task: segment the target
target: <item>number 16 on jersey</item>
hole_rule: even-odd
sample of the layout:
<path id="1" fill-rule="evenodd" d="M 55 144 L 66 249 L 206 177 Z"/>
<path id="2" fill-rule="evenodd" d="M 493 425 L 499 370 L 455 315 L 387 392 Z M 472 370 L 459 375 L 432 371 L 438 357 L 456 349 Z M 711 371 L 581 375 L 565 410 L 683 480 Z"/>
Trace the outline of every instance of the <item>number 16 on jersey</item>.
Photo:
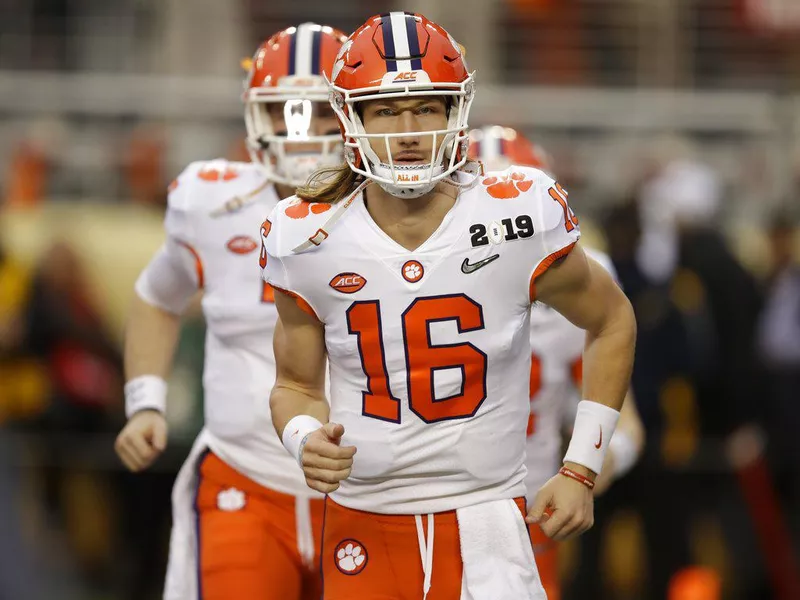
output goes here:
<path id="1" fill-rule="evenodd" d="M 430 423 L 473 416 L 487 397 L 486 375 L 487 355 L 470 342 L 434 346 L 430 341 L 429 327 L 432 322 L 455 321 L 459 334 L 484 329 L 483 309 L 479 304 L 464 294 L 416 298 L 401 315 L 409 409 L 424 421 Z M 366 389 L 363 393 L 363 414 L 369 417 L 396 423 L 401 421 L 400 400 L 392 394 L 386 362 L 380 300 L 355 301 L 347 310 L 348 333 L 356 336 L 361 363 L 366 377 Z M 435 398 L 434 374 L 436 370 L 461 369 L 461 392 L 445 398 Z"/>

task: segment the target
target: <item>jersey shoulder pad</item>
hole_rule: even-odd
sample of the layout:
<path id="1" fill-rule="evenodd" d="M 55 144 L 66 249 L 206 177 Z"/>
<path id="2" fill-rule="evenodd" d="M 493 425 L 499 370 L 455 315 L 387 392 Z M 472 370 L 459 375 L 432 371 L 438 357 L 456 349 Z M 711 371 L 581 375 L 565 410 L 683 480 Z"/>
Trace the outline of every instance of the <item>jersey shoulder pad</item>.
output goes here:
<path id="1" fill-rule="evenodd" d="M 266 178 L 263 168 L 253 163 L 233 162 L 221 159 L 194 162 L 188 165 L 169 186 L 168 203 L 171 210 L 191 211 L 196 210 L 209 211 L 238 196 L 248 194 L 264 183 Z"/>
<path id="2" fill-rule="evenodd" d="M 271 228 L 267 244 L 267 251 L 274 256 L 281 257 L 299 253 L 304 250 L 313 250 L 319 247 L 330 234 L 328 223 L 334 212 L 343 208 L 338 205 L 302 200 L 296 196 L 292 196 L 281 201 L 276 205 L 269 217 Z"/>
<path id="3" fill-rule="evenodd" d="M 481 202 L 494 218 L 523 210 L 531 216 L 536 232 L 540 233 L 560 228 L 565 229 L 567 233 L 577 230 L 578 220 L 568 206 L 568 192 L 547 173 L 534 167 L 513 165 L 504 170 L 487 173 L 481 179 L 479 186 L 484 198 L 497 200 L 494 202 Z M 568 218 L 571 223 L 565 223 Z"/>
<path id="4" fill-rule="evenodd" d="M 506 200 L 520 198 L 531 192 L 536 192 L 541 186 L 543 182 L 548 184 L 544 186 L 545 191 L 552 184 L 552 180 L 544 171 L 531 167 L 513 165 L 502 171 L 493 171 L 485 173 L 480 179 L 479 186 L 483 193 L 493 199 Z"/>

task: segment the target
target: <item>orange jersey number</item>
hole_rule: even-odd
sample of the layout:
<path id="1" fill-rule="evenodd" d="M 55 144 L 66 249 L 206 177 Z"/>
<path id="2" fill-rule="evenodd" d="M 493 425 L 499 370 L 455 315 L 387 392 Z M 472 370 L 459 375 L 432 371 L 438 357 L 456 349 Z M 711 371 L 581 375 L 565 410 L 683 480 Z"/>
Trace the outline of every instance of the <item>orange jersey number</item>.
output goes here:
<path id="1" fill-rule="evenodd" d="M 568 192 L 557 182 L 555 188 L 551 187 L 548 192 L 552 199 L 560 204 L 564 213 L 566 232 L 572 232 L 579 223 L 578 219 L 568 204 Z"/>
<path id="2" fill-rule="evenodd" d="M 416 299 L 405 311 L 402 317 L 406 362 L 409 408 L 427 423 L 469 417 L 475 414 L 487 395 L 486 376 L 487 356 L 471 343 L 432 345 L 429 338 L 429 325 L 434 322 L 455 321 L 460 333 L 484 329 L 482 307 L 467 296 L 460 294 Z M 363 369 L 367 378 L 367 391 L 363 392 L 363 413 L 369 417 L 400 423 L 400 401 L 392 395 L 386 366 L 379 300 L 354 302 L 347 312 L 349 334 L 356 335 Z M 435 398 L 434 393 L 434 375 L 436 370 L 461 369 L 462 388 L 460 393 L 446 398 Z"/>

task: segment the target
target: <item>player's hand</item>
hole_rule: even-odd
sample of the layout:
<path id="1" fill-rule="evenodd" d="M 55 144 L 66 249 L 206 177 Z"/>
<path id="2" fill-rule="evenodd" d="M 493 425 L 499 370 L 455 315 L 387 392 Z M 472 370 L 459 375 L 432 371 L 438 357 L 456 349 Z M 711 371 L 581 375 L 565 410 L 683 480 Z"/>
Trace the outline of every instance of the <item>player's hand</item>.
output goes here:
<path id="1" fill-rule="evenodd" d="M 329 493 L 336 490 L 339 486 L 339 482 L 345 479 L 350 475 L 356 450 L 355 446 L 340 446 L 341 440 L 344 433 L 344 426 L 334 423 L 328 423 L 321 428 L 309 434 L 302 451 L 302 465 L 307 484 L 311 488 L 323 493 Z"/>
<path id="2" fill-rule="evenodd" d="M 123 463 L 130 471 L 137 472 L 148 468 L 162 452 L 166 448 L 168 432 L 167 423 L 163 414 L 154 410 L 143 410 L 134 414 L 129 420 L 118 436 L 115 443 L 115 451 Z"/>
<path id="3" fill-rule="evenodd" d="M 584 484 L 563 475 L 557 474 L 548 481 L 539 491 L 526 519 L 527 523 L 538 523 L 545 534 L 552 539 L 560 541 L 582 533 L 592 527 L 594 521 L 593 512 L 593 491 Z M 586 468 L 572 463 L 566 463 L 570 469 L 588 477 L 592 475 Z"/>

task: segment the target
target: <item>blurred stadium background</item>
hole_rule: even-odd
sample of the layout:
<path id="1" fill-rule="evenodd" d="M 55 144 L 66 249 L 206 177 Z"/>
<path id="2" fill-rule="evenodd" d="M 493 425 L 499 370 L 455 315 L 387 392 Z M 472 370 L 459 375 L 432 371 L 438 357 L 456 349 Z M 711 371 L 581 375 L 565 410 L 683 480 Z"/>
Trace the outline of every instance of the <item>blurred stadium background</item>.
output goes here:
<path id="1" fill-rule="evenodd" d="M 642 463 L 596 504 L 597 525 L 584 539 L 563 547 L 565 598 L 705 600 L 714 599 L 800 599 L 800 276 L 797 225 L 800 207 L 800 0 L 370 0 L 263 2 L 255 0 L 1 0 L 0 10 L 0 600 L 94 600 L 158 598 L 166 559 L 170 484 L 202 419 L 202 318 L 196 308 L 188 315 L 171 385 L 169 451 L 148 474 L 125 474 L 112 450 L 122 419 L 121 333 L 134 279 L 162 239 L 161 222 L 168 183 L 189 161 L 218 157 L 244 159 L 240 64 L 268 34 L 308 19 L 351 31 L 369 15 L 390 10 L 415 10 L 442 24 L 464 45 L 479 86 L 470 124 L 496 123 L 516 127 L 547 148 L 584 224 L 586 240 L 609 251 L 636 309 L 640 330 L 634 388 L 649 437 Z"/>

